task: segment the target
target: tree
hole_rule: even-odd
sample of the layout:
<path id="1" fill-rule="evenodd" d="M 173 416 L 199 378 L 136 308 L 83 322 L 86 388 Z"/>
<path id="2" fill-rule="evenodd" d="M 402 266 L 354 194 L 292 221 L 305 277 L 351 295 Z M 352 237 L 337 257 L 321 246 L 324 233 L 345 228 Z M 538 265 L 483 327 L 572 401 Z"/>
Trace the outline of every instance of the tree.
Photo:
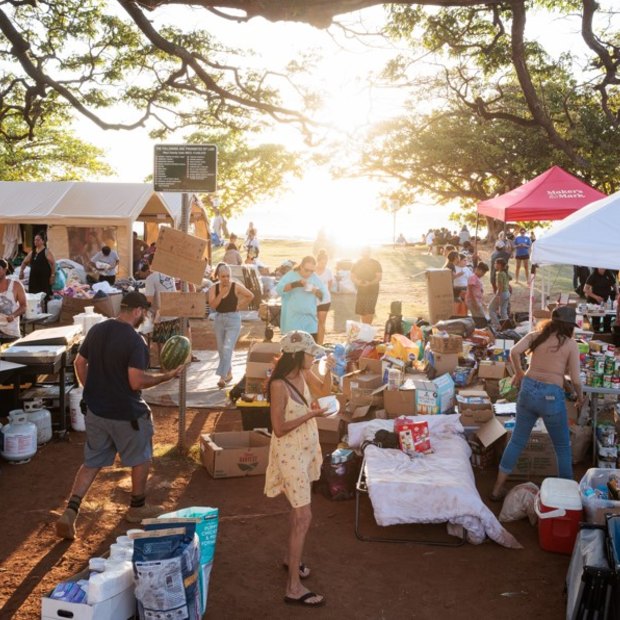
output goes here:
<path id="1" fill-rule="evenodd" d="M 111 129 L 131 129 L 152 121 L 169 131 L 192 125 L 207 116 L 216 127 L 240 124 L 239 109 L 253 110 L 278 121 L 297 123 L 305 132 L 312 128 L 311 114 L 306 114 L 303 94 L 286 107 L 278 95 L 288 78 L 253 69 L 233 50 L 223 49 L 209 32 L 198 29 L 183 31 L 156 20 L 164 7 L 196 6 L 196 22 L 200 22 L 200 11 L 238 22 L 260 17 L 275 21 L 301 21 L 326 28 L 336 16 L 382 3 L 376 0 L 218 0 L 119 0 L 115 3 L 98 0 L 4 0 L 0 2 L 0 56 L 11 69 L 0 80 L 0 126 L 7 113 L 21 114 L 34 134 L 38 117 L 51 108 L 44 103 L 52 101 L 64 102 L 101 127 Z M 464 11 L 473 11 L 472 24 L 477 28 L 484 14 L 493 26 L 486 40 L 475 41 L 472 53 L 492 55 L 503 46 L 505 15 L 512 14 L 510 60 L 517 73 L 531 119 L 544 129 L 550 140 L 576 162 L 580 160 L 556 128 L 527 69 L 525 37 L 526 7 L 524 0 L 495 1 L 457 0 L 419 0 L 389 2 L 400 11 L 414 13 L 423 5 L 445 6 L 443 28 L 453 14 L 457 23 Z M 592 53 L 592 66 L 597 73 L 591 87 L 598 93 L 609 124 L 616 127 L 620 121 L 615 90 L 619 82 L 618 69 L 620 58 L 617 33 L 597 27 L 596 16 L 601 12 L 596 0 L 532 0 L 527 6 L 582 11 L 582 36 Z M 119 102 L 131 106 L 136 110 L 134 118 L 119 122 L 109 111 Z M 446 30 L 446 45 L 459 45 L 461 31 Z M 7 97 L 15 100 L 8 108 Z"/>
<path id="2" fill-rule="evenodd" d="M 15 136 L 24 134 L 25 129 L 18 119 L 13 118 L 5 121 L 4 128 L 11 139 L 4 135 L 0 137 L 0 181 L 58 181 L 91 179 L 98 174 L 103 176 L 112 174 L 112 169 L 102 161 L 103 151 L 77 138 L 72 131 L 64 129 L 71 121 L 66 114 L 57 111 L 47 116 L 45 122 L 38 127 L 35 136 L 31 139 L 24 137 L 16 140 Z"/>
<path id="3" fill-rule="evenodd" d="M 224 215 L 229 216 L 235 212 L 240 212 L 258 200 L 272 197 L 282 190 L 289 176 L 301 176 L 301 170 L 296 154 L 290 152 L 280 145 L 274 144 L 262 144 L 252 147 L 248 142 L 248 133 L 237 130 L 230 130 L 225 132 L 197 132 L 189 136 L 188 143 L 212 143 L 218 145 L 218 178 L 220 209 Z"/>
<path id="4" fill-rule="evenodd" d="M 436 94 L 435 109 L 427 114 L 415 113 L 419 102 L 413 101 L 410 113 L 375 127 L 365 142 L 357 174 L 385 179 L 393 192 L 397 191 L 406 203 L 414 202 L 416 194 L 428 194 L 440 203 L 459 202 L 462 208 L 461 217 L 473 221 L 473 208 L 476 203 L 517 187 L 555 164 L 567 167 L 604 192 L 612 192 L 618 190 L 619 166 L 616 155 L 620 146 L 620 132 L 609 132 L 603 113 L 591 93 L 578 88 L 574 80 L 556 65 L 554 74 L 549 73 L 551 67 L 540 64 L 538 69 L 547 71 L 544 91 L 548 108 L 563 136 L 591 164 L 581 169 L 574 169 L 568 156 L 549 141 L 545 130 L 535 123 L 518 123 L 513 120 L 528 111 L 525 98 L 516 81 L 501 83 L 501 100 L 495 101 L 505 111 L 505 116 L 486 117 L 470 104 L 470 92 L 483 92 L 487 85 L 483 77 L 474 78 L 466 75 L 462 66 L 431 80 L 421 80 L 412 85 L 420 98 L 430 91 Z M 493 232 L 494 225 L 489 220 L 488 229 Z"/>

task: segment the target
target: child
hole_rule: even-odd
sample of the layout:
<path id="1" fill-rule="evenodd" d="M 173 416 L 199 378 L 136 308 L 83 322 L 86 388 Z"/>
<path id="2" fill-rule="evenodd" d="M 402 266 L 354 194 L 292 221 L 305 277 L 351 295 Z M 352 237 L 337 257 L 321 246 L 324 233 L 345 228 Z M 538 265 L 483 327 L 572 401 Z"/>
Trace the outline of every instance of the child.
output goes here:
<path id="1" fill-rule="evenodd" d="M 486 317 L 483 302 L 483 285 L 481 279 L 488 271 L 489 267 L 483 262 L 479 262 L 476 266 L 473 274 L 468 277 L 467 284 L 466 303 L 477 327 L 486 325 Z"/>
<path id="2" fill-rule="evenodd" d="M 497 258 L 495 262 L 497 291 L 489 305 L 489 312 L 492 326 L 496 329 L 500 329 L 500 321 L 504 321 L 508 319 L 508 308 L 510 300 L 510 294 L 509 277 L 506 266 L 507 262 L 501 258 Z"/>

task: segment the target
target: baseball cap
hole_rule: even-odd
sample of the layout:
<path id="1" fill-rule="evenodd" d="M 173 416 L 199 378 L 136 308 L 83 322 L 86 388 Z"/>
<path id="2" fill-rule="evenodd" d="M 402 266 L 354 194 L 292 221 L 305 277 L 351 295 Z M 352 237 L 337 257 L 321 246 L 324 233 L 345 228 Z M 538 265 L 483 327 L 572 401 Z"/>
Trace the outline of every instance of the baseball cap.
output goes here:
<path id="1" fill-rule="evenodd" d="M 133 291 L 126 294 L 123 298 L 121 302 L 121 306 L 132 309 L 139 308 L 150 308 L 151 304 L 143 294 L 136 291 Z"/>
<path id="2" fill-rule="evenodd" d="M 285 353 L 296 353 L 301 351 L 313 355 L 317 355 L 324 352 L 324 348 L 316 344 L 316 343 L 311 335 L 304 331 L 296 330 L 287 333 L 282 338 L 280 342 L 281 351 Z"/>
<path id="3" fill-rule="evenodd" d="M 553 320 L 571 324 L 577 326 L 576 321 L 576 309 L 572 307 L 568 306 L 559 306 L 553 310 L 551 319 Z"/>
<path id="4" fill-rule="evenodd" d="M 497 249 L 503 249 L 505 246 L 505 242 L 501 240 L 500 240 L 496 242 L 495 247 Z"/>

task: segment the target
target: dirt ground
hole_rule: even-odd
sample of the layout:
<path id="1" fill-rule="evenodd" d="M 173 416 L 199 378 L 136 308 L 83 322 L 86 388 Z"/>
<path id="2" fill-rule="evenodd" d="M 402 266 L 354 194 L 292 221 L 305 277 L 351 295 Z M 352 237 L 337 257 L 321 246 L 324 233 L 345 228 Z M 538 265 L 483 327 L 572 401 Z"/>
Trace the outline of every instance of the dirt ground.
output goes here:
<path id="1" fill-rule="evenodd" d="M 264 476 L 213 480 L 200 464 L 197 447 L 200 432 L 241 430 L 240 414 L 235 411 L 188 410 L 186 422 L 186 445 L 190 447 L 189 455 L 181 456 L 175 448 L 178 437 L 178 410 L 156 406 L 154 413 L 157 447 L 149 490 L 149 502 L 162 504 L 167 511 L 190 506 L 217 506 L 220 510 L 220 526 L 205 618 L 293 618 L 297 617 L 379 619 L 421 618 L 499 618 L 507 620 L 529 616 L 560 620 L 565 615 L 564 583 L 569 557 L 545 552 L 538 547 L 537 530 L 524 521 L 507 525 L 525 549 L 512 551 L 490 542 L 453 548 L 422 545 L 361 542 L 354 535 L 355 501 L 332 502 L 317 494 L 313 498 L 314 519 L 307 540 L 305 560 L 314 571 L 306 585 L 327 597 L 327 607 L 310 611 L 292 608 L 283 604 L 285 576 L 281 563 L 288 521 L 288 507 L 284 498 L 266 499 L 263 494 Z M 55 539 L 54 522 L 65 506 L 75 472 L 82 461 L 84 434 L 71 431 L 68 441 L 53 441 L 41 448 L 29 464 L 15 465 L 2 462 L 0 472 L 0 532 L 0 619 L 32 620 L 40 617 L 40 598 L 57 584 L 85 567 L 89 557 L 101 555 L 114 540 L 132 526 L 122 519 L 129 500 L 129 471 L 118 466 L 102 472 L 84 502 L 78 523 L 78 539 L 71 543 Z M 399 527 L 397 534 L 446 538 L 443 526 Z M 213 345 L 212 333 L 194 326 L 194 348 L 207 349 Z M 363 498 L 361 524 L 364 532 L 377 532 L 367 498 Z M 476 472 L 477 484 L 483 498 L 488 496 L 495 472 Z M 261 329 L 245 336 L 242 345 L 261 335 Z M 489 504 L 497 514 L 501 506 Z"/>

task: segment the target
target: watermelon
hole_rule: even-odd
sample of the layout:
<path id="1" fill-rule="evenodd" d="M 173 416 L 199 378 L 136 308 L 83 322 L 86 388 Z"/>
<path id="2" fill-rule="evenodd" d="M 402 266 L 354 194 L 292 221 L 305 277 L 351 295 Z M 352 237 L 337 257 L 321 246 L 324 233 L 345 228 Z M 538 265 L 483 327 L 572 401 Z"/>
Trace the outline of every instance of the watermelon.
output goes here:
<path id="1" fill-rule="evenodd" d="M 191 357 L 191 342 L 187 337 L 176 335 L 169 338 L 165 343 L 162 348 L 160 356 L 160 364 L 162 369 L 167 370 L 173 369 L 189 361 Z"/>

